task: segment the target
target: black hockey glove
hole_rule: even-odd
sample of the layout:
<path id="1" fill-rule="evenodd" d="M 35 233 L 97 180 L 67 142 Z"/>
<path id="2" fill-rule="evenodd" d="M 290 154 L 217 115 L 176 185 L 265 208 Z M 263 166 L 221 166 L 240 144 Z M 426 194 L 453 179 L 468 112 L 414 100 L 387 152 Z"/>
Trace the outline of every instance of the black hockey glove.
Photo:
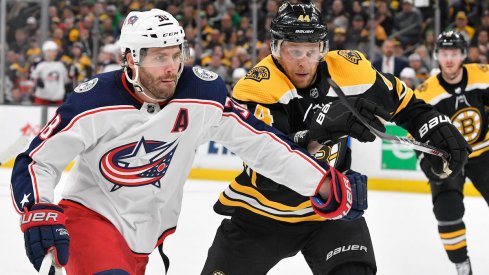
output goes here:
<path id="1" fill-rule="evenodd" d="M 472 150 L 469 145 L 456 127 L 451 124 L 450 120 L 446 115 L 438 114 L 434 112 L 430 112 L 421 116 L 417 124 L 421 126 L 412 134 L 416 139 L 430 144 L 449 153 L 448 163 L 444 163 L 442 158 L 429 154 L 421 154 L 420 159 L 420 167 L 428 178 L 433 181 L 439 181 L 449 177 L 453 177 L 459 174 L 466 163 L 468 156 Z"/>
<path id="2" fill-rule="evenodd" d="M 343 174 L 333 168 L 330 168 L 329 173 L 331 176 L 330 186 L 331 190 L 329 198 L 325 200 L 318 195 L 311 197 L 311 201 L 313 208 L 317 214 L 325 218 L 336 220 L 336 219 L 345 220 L 354 220 L 360 218 L 368 207 L 367 198 L 367 176 L 361 174 L 352 170 L 347 171 Z"/>
<path id="3" fill-rule="evenodd" d="M 370 142 L 375 140 L 375 136 L 370 132 L 368 128 L 361 123 L 347 108 L 341 101 L 337 100 L 324 106 L 314 114 L 309 131 L 309 135 L 312 140 L 316 140 L 322 143 L 328 142 L 337 143 L 339 138 L 348 135 L 362 142 Z M 385 128 L 381 122 L 376 116 L 378 116 L 385 120 L 390 120 L 391 116 L 383 109 L 372 102 L 363 98 L 351 97 L 348 100 L 350 105 L 357 109 L 367 122 L 370 125 L 380 131 L 385 132 Z"/>
<path id="4" fill-rule="evenodd" d="M 44 88 L 45 87 L 44 83 L 42 79 L 38 78 L 36 81 L 36 86 L 40 88 Z"/>
<path id="5" fill-rule="evenodd" d="M 53 258 L 58 266 L 63 266 L 67 264 L 69 255 L 69 244 L 70 238 L 65 226 L 65 222 L 66 218 L 63 209 L 57 205 L 53 204 L 41 204 L 35 204 L 21 216 L 21 229 L 24 233 L 26 254 L 36 270 L 39 270 L 44 257 L 50 250 L 54 248 Z M 52 266 L 49 274 L 56 274 Z"/>

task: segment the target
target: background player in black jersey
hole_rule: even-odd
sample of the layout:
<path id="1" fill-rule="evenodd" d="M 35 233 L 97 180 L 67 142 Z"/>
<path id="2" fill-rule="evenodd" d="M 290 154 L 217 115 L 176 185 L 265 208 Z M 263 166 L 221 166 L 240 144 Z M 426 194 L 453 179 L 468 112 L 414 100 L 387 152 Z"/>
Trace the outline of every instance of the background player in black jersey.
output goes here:
<path id="1" fill-rule="evenodd" d="M 464 209 L 463 196 L 463 187 L 467 177 L 472 181 L 475 187 L 489 204 L 489 146 L 488 123 L 489 91 L 489 68 L 484 64 L 463 64 L 467 51 L 467 43 L 460 33 L 450 31 L 440 34 L 436 43 L 435 56 L 439 63 L 441 72 L 428 79 L 415 91 L 416 96 L 435 106 L 442 113 L 448 116 L 473 149 L 468 161 L 463 170 L 456 178 L 445 178 L 433 171 L 432 165 L 436 165 L 436 158 L 429 162 L 422 154 L 420 164 L 422 169 L 429 179 L 432 194 L 433 210 L 438 223 L 439 234 L 450 261 L 456 264 L 458 274 L 472 274 L 470 261 L 467 250 L 466 227 L 463 221 Z"/>
<path id="2" fill-rule="evenodd" d="M 363 113 L 375 106 L 390 113 L 391 120 L 404 127 L 417 139 L 441 148 L 452 155 L 448 166 L 454 175 L 459 173 L 468 155 L 468 144 L 453 125 L 440 119 L 440 114 L 429 105 L 415 98 L 413 91 L 392 75 L 378 73 L 359 51 L 340 51 L 328 52 L 327 29 L 321 21 L 321 13 L 311 4 L 302 2 L 297 4 L 285 2 L 280 7 L 271 27 L 272 55 L 266 57 L 247 73 L 234 87 L 233 97 L 262 120 L 288 134 L 299 144 L 312 152 L 316 152 L 319 141 L 341 142 L 328 148 L 324 147 L 316 153 L 322 160 L 337 161 L 336 166 L 343 170 L 349 170 L 349 154 L 346 141 L 340 138 L 348 134 L 361 141 L 371 141 L 375 138 L 366 134 L 364 129 L 337 99 L 326 80 L 329 76 L 342 88 L 353 104 Z M 222 221 L 210 250 L 202 274 L 265 274 L 281 260 L 301 252 L 314 274 L 376 274 L 376 265 L 371 240 L 366 222 L 360 215 L 347 217 L 354 220 L 327 220 L 312 211 L 309 199 L 287 188 L 274 183 L 249 168 L 245 162 L 243 171 L 221 195 L 214 208 L 217 213 L 232 216 Z M 316 130 L 321 123 L 330 132 Z M 376 119 L 369 118 L 370 123 L 382 127 Z M 451 172 L 442 168 L 436 172 L 447 175 Z M 446 136 L 446 141 L 433 138 L 435 136 Z M 334 159 L 340 155 L 343 160 Z M 346 151 L 346 156 L 338 154 Z M 426 133 L 417 130 L 427 129 Z"/>

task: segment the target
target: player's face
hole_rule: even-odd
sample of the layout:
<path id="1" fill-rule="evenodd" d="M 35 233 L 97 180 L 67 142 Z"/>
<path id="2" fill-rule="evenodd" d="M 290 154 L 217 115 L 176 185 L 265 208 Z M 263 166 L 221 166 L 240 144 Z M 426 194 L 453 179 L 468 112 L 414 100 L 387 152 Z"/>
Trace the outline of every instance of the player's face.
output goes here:
<path id="1" fill-rule="evenodd" d="M 441 68 L 442 76 L 447 80 L 453 80 L 462 73 L 462 65 L 464 60 L 464 56 L 460 49 L 439 49 L 437 54 L 437 58 Z"/>
<path id="2" fill-rule="evenodd" d="M 55 60 L 55 59 L 57 55 L 57 51 L 55 50 L 48 50 L 48 51 L 43 52 L 44 58 L 46 61 L 51 61 Z"/>
<path id="3" fill-rule="evenodd" d="M 174 94 L 176 87 L 178 74 L 181 63 L 181 51 L 179 46 L 170 46 L 172 47 L 154 48 L 148 48 L 146 55 L 142 59 L 139 70 L 139 79 L 141 84 L 146 88 L 144 92 L 156 99 L 166 99 L 170 97 Z"/>
<path id="4" fill-rule="evenodd" d="M 317 70 L 318 64 L 322 57 L 322 53 L 320 51 L 319 43 L 299 43 L 284 41 L 280 50 L 280 57 L 277 59 L 287 75 L 296 88 L 305 88 L 311 85 L 315 78 Z"/>

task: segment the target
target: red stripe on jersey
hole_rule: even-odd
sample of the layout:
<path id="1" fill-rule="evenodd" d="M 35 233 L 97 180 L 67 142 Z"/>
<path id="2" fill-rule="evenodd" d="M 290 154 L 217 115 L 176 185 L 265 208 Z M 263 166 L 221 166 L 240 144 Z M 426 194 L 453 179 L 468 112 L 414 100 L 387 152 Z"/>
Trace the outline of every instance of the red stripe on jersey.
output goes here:
<path id="1" fill-rule="evenodd" d="M 163 244 L 163 243 L 166 238 L 167 237 L 172 234 L 176 231 L 176 226 L 175 228 L 169 229 L 163 233 L 163 235 L 159 238 L 155 247 L 157 247 L 162 244 Z"/>
<path id="2" fill-rule="evenodd" d="M 68 125 L 61 131 L 58 133 L 64 132 L 68 130 L 73 127 L 74 123 L 75 123 L 80 119 L 83 117 L 94 114 L 107 111 L 124 110 L 129 110 L 133 109 L 136 110 L 136 108 L 132 106 L 120 105 L 122 106 L 109 107 L 105 107 L 99 108 L 84 112 L 74 117 Z M 32 158 L 44 145 L 49 139 L 49 138 L 45 140 L 39 145 L 39 146 L 32 151 L 29 155 Z"/>
<path id="3" fill-rule="evenodd" d="M 195 99 L 191 100 L 185 99 L 174 99 L 170 101 L 169 104 L 174 103 L 184 103 L 193 104 L 206 105 L 210 105 L 218 108 L 222 110 L 225 108 L 219 103 L 214 101 L 202 100 Z"/>
<path id="4" fill-rule="evenodd" d="M 284 145 L 290 153 L 291 152 L 297 154 L 307 161 L 323 174 L 323 177 L 326 176 L 326 171 L 318 164 L 310 158 L 306 156 L 301 152 L 296 150 L 292 150 L 292 148 L 286 143 L 272 133 L 270 132 L 263 131 L 259 131 L 252 127 L 246 123 L 237 115 L 233 113 L 225 113 L 227 114 L 223 114 L 223 116 L 230 117 L 234 118 L 240 124 L 253 133 L 258 135 L 263 134 L 269 135 L 269 136 L 280 144 Z"/>

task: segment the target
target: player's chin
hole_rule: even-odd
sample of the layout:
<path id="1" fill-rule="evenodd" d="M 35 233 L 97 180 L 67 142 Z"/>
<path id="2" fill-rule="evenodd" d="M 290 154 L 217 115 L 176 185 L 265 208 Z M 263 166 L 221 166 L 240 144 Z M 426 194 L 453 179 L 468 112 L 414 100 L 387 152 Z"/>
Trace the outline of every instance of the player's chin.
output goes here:
<path id="1" fill-rule="evenodd" d="M 175 92 L 176 88 L 176 84 L 172 83 L 174 84 L 160 85 L 159 90 L 159 94 L 164 98 L 168 98 L 172 96 Z"/>

